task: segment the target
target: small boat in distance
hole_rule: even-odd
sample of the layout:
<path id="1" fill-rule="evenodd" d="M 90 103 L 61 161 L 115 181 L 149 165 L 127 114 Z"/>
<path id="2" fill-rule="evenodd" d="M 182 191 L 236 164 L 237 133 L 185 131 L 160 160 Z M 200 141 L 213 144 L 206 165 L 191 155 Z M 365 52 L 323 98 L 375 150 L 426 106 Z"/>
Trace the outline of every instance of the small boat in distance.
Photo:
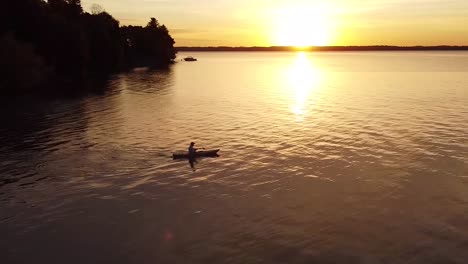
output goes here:
<path id="1" fill-rule="evenodd" d="M 187 56 L 189 57 L 185 57 L 184 60 L 187 61 L 197 61 L 197 59 L 191 56 Z"/>
<path id="2" fill-rule="evenodd" d="M 218 157 L 218 151 L 221 149 L 214 149 L 214 150 L 196 151 L 195 154 L 195 158 L 200 157 Z M 188 152 L 175 152 L 177 153 L 173 153 L 173 159 L 185 159 L 189 158 L 189 156 Z"/>

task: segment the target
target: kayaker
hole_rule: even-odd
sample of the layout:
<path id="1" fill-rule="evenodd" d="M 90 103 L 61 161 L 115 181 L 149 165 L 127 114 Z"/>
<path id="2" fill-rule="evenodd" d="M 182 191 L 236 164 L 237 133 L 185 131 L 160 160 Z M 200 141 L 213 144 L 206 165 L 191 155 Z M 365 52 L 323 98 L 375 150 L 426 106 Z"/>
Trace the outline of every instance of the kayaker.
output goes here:
<path id="1" fill-rule="evenodd" d="M 188 150 L 189 158 L 191 159 L 195 158 L 195 154 L 197 150 L 198 149 L 194 147 L 195 145 L 195 143 L 193 142 L 191 142 L 189 147 Z"/>

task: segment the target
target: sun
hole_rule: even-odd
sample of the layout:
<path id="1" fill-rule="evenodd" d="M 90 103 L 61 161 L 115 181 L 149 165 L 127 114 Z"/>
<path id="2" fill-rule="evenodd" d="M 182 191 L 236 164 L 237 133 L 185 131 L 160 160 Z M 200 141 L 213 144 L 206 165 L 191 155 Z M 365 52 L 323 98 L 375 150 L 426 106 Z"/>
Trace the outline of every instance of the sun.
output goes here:
<path id="1" fill-rule="evenodd" d="M 272 41 L 275 46 L 293 46 L 297 47 L 316 46 L 322 46 L 329 45 L 331 40 L 330 31 L 331 33 L 330 24 L 323 10 L 316 8 L 305 8 L 298 7 L 294 8 L 283 8 L 275 12 L 272 33 Z"/>

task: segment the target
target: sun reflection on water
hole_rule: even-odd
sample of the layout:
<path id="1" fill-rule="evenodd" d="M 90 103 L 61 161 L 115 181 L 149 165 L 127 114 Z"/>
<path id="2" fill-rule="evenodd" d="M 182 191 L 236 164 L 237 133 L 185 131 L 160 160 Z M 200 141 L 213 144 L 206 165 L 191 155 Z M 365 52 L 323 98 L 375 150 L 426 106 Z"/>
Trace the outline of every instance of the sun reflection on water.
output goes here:
<path id="1" fill-rule="evenodd" d="M 296 116 L 300 120 L 307 115 L 307 109 L 309 105 L 309 98 L 312 91 L 318 86 L 319 82 L 319 71 L 313 66 L 312 62 L 307 53 L 303 52 L 299 52 L 296 57 L 293 65 L 286 70 L 286 87 L 289 91 L 293 100 L 293 104 L 291 106 L 291 110 Z"/>

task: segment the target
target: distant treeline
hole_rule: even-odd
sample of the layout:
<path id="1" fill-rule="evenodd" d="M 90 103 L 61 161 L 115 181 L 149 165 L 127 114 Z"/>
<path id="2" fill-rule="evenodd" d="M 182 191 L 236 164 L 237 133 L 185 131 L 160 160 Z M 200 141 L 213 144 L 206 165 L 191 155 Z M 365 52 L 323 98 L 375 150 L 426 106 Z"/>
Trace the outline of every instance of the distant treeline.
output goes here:
<path id="1" fill-rule="evenodd" d="M 334 46 L 312 47 L 299 47 L 283 46 L 261 47 L 237 47 L 220 46 L 216 47 L 176 47 L 176 51 L 299 51 L 297 50 L 304 51 L 439 51 L 462 50 L 468 50 L 468 46 Z"/>
<path id="2" fill-rule="evenodd" d="M 176 52 L 173 39 L 164 25 L 159 24 L 153 17 L 145 27 L 137 26 L 128 26 L 120 27 L 119 22 L 99 6 L 95 5 L 91 8 L 91 13 L 84 12 L 80 0 L 4 0 L 0 12 L 0 94 L 21 94 L 31 92 L 42 92 L 49 91 L 52 87 L 59 88 L 61 92 L 72 92 L 83 89 L 81 83 L 85 80 L 101 77 L 130 67 L 141 66 L 167 67 L 175 58 Z"/>

